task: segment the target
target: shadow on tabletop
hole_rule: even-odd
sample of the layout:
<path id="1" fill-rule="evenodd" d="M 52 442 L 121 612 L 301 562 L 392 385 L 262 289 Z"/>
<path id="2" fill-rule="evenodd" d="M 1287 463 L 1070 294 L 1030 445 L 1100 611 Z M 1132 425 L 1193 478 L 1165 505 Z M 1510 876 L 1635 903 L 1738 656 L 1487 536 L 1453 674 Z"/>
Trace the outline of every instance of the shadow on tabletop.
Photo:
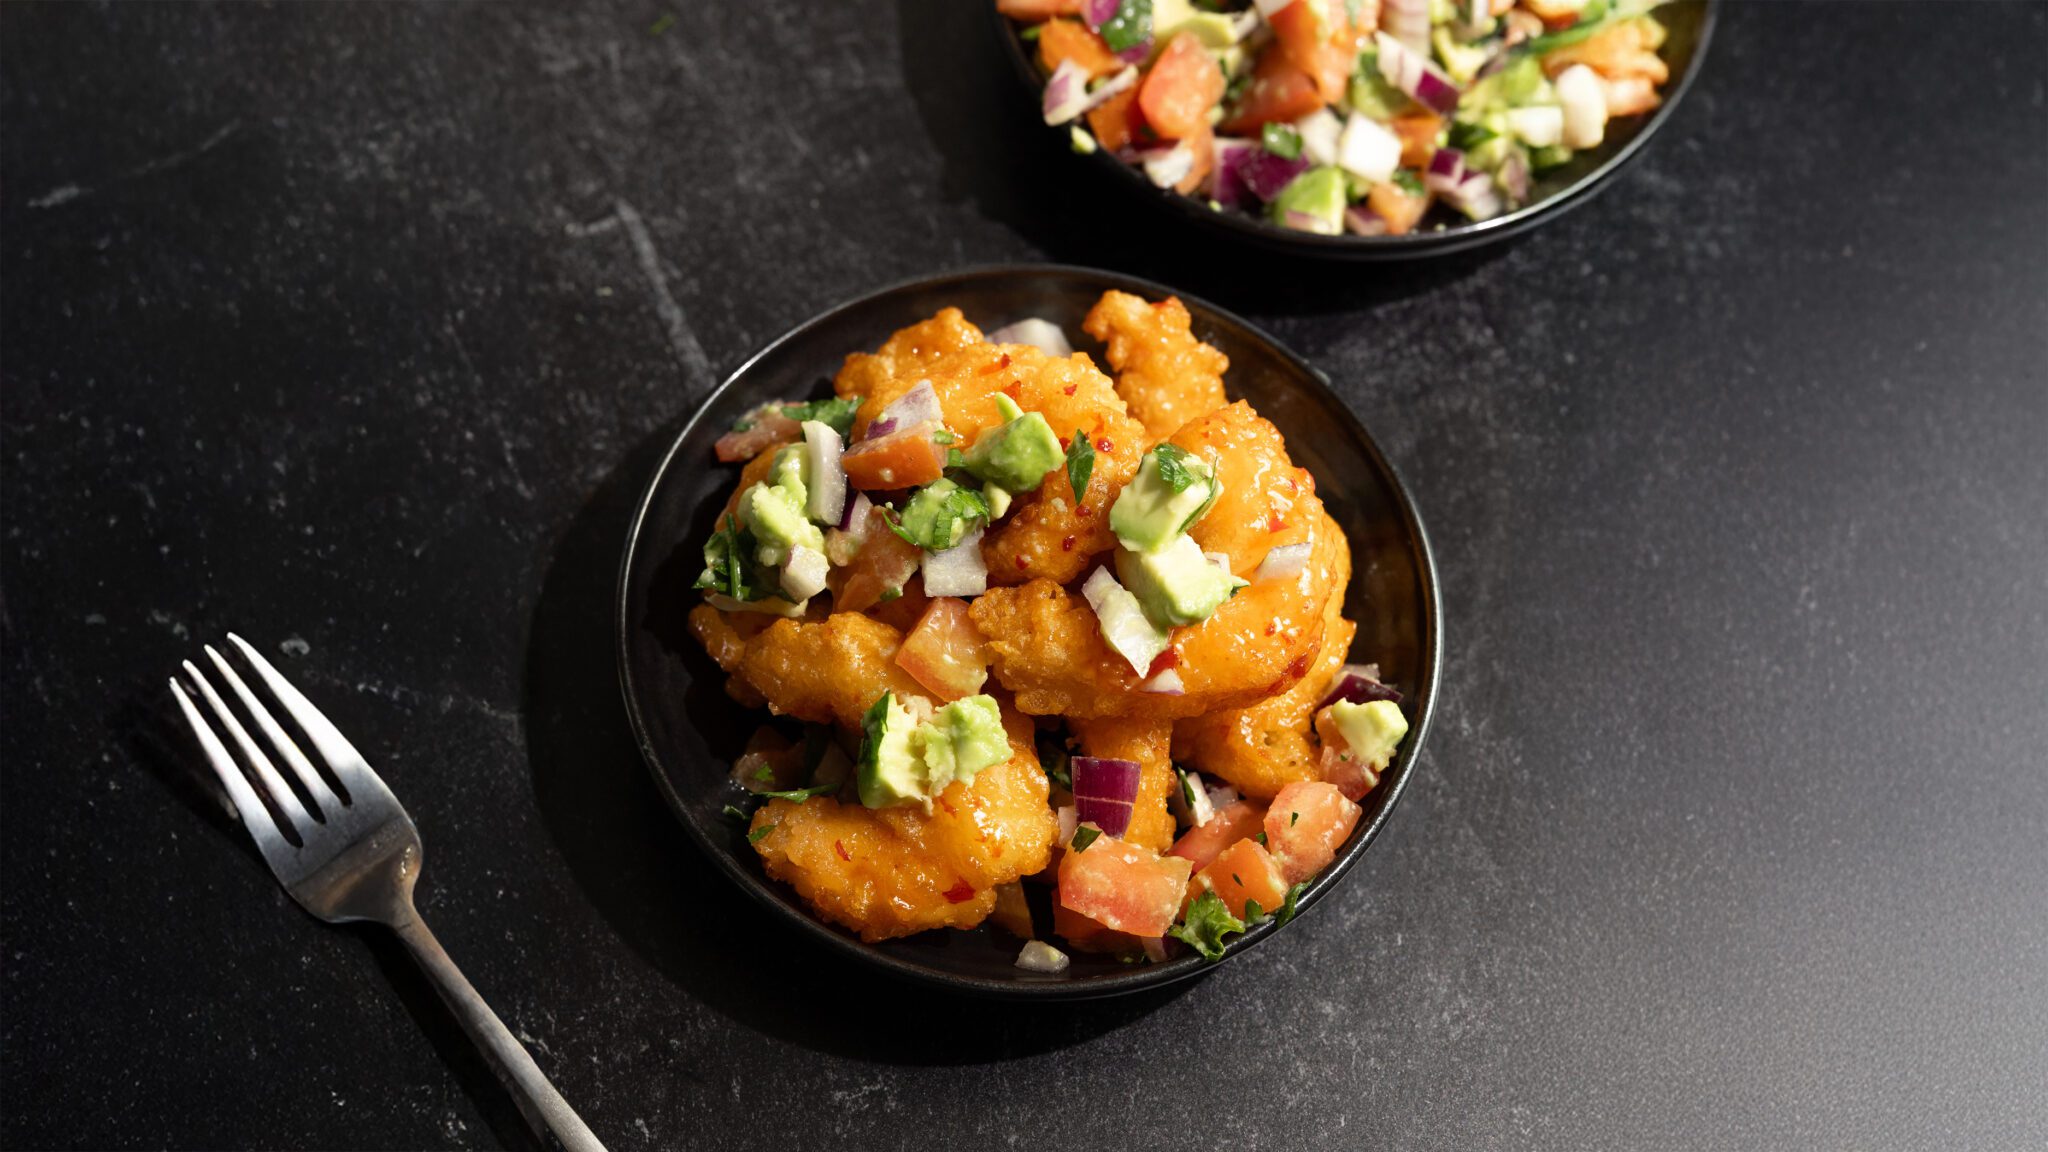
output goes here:
<path id="1" fill-rule="evenodd" d="M 897 0 L 904 82 L 932 145 L 942 159 L 942 194 L 947 201 L 972 200 L 986 216 L 1005 224 L 1056 261 L 1138 274 L 1204 297 L 1233 310 L 1253 315 L 1352 312 L 1433 292 L 1481 271 L 1520 241 L 1516 237 L 1468 251 L 1402 262 L 1345 262 L 1278 255 L 1216 230 L 1202 229 L 1157 202 L 1156 195 L 1071 154 L 1067 134 L 1046 127 L 1007 57 L 987 0 Z"/>
<path id="2" fill-rule="evenodd" d="M 617 575 L 628 525 L 646 483 L 680 425 L 673 422 L 638 446 L 597 488 L 554 550 L 531 626 L 521 708 L 537 800 L 545 824 L 580 887 L 624 941 L 686 993 L 745 1026 L 831 1054 L 917 1065 L 987 1062 L 1064 1048 L 1127 1024 L 1186 991 L 1193 980 L 1109 1001 L 1029 1004 L 947 997 L 844 962 L 767 913 L 698 850 L 658 792 L 634 741 L 620 693 L 613 612 Z M 906 995 L 949 1001 L 943 1012 L 903 1013 Z"/>
<path id="3" fill-rule="evenodd" d="M 334 926 L 362 941 L 397 998 L 472 1103 L 498 1143 L 508 1149 L 538 1152 L 543 1147 L 507 1090 L 397 937 L 382 926 L 356 924 Z M 266 882 L 275 883 L 266 863 L 207 766 L 202 753 L 167 691 L 130 700 L 121 707 L 117 729 L 130 756 L 181 806 L 233 845 Z M 308 914 L 308 925 L 318 922 Z"/>

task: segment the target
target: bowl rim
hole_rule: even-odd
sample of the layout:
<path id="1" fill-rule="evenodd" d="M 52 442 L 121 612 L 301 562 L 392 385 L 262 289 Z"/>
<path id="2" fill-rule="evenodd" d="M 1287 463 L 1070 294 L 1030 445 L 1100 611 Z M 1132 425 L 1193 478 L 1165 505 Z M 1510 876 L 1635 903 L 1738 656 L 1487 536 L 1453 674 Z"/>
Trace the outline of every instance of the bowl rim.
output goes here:
<path id="1" fill-rule="evenodd" d="M 1344 877 L 1380 834 L 1412 779 L 1435 715 L 1443 662 L 1441 593 L 1429 537 L 1403 478 L 1325 374 L 1263 329 L 1206 299 L 1137 276 L 1079 265 L 1034 263 L 973 266 L 901 280 L 833 305 L 789 329 L 765 345 L 692 404 L 691 411 L 649 477 L 628 526 L 615 594 L 614 620 L 620 690 L 638 750 L 661 795 L 701 852 L 752 898 L 840 955 L 895 978 L 984 998 L 1043 1001 L 1097 999 L 1166 985 L 1205 974 L 1284 927 L 1271 918 L 1232 940 L 1218 962 L 1191 954 L 1109 975 L 1074 981 L 1005 981 L 937 970 L 891 955 L 780 900 L 767 886 L 774 881 L 751 873 L 699 823 L 667 775 L 642 711 L 632 665 L 632 581 L 649 515 L 685 445 L 717 401 L 771 354 L 845 313 L 897 293 L 989 280 L 1029 277 L 1069 278 L 1158 298 L 1177 296 L 1192 309 L 1236 326 L 1313 381 L 1323 400 L 1383 475 L 1403 524 L 1422 592 L 1422 678 L 1414 688 L 1415 718 L 1386 802 L 1337 859 L 1314 878 L 1297 903 L 1297 913 L 1307 912 Z"/>
<path id="2" fill-rule="evenodd" d="M 1601 163 L 1559 191 L 1492 219 L 1399 236 L 1326 235 L 1288 229 L 1251 215 L 1213 210 L 1192 197 L 1154 187 L 1138 170 L 1098 147 L 1082 159 L 1117 172 L 1128 188 L 1167 202 L 1183 217 L 1275 249 L 1318 258 L 1400 260 L 1460 252 L 1498 241 L 1544 223 L 1588 201 L 1631 163 L 1677 108 L 1694 84 L 1711 45 L 1723 0 L 1694 0 L 1702 7 L 1696 45 L 1684 71 L 1666 90 L 1663 101 L 1629 140 Z M 1017 75 L 1033 92 L 1042 89 L 1042 80 L 1025 49 L 1016 25 L 990 5 L 997 33 Z"/>

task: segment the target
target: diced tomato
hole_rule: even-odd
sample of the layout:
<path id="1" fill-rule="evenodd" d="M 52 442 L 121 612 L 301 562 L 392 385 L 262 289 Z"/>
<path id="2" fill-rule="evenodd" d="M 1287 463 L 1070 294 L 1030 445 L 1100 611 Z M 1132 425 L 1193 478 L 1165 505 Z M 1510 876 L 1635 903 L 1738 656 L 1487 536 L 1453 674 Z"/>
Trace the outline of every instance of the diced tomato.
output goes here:
<path id="1" fill-rule="evenodd" d="M 1212 891 L 1227 905 L 1234 916 L 1245 918 L 1247 900 L 1256 901 L 1264 914 L 1278 911 L 1284 902 L 1289 883 L 1275 858 L 1256 841 L 1248 838 L 1236 841 L 1198 874 L 1190 891 L 1191 897 L 1199 887 Z"/>
<path id="2" fill-rule="evenodd" d="M 1282 788 L 1267 811 L 1264 823 L 1268 848 L 1279 863 L 1283 874 L 1290 885 L 1310 878 L 1333 862 L 1338 848 L 1349 835 L 1361 815 L 1361 808 L 1344 797 L 1336 786 L 1323 781 L 1293 782 Z"/>
<path id="3" fill-rule="evenodd" d="M 718 460 L 725 463 L 733 463 L 752 459 L 766 448 L 796 440 L 802 435 L 800 423 L 777 411 L 756 414 L 749 428 L 729 432 L 719 438 L 715 445 L 715 453 Z"/>
<path id="4" fill-rule="evenodd" d="M 1431 201 L 1427 192 L 1411 193 L 1396 184 L 1390 182 L 1373 186 L 1367 194 L 1367 207 L 1386 222 L 1389 235 L 1403 235 L 1413 230 L 1426 213 Z"/>
<path id="5" fill-rule="evenodd" d="M 1077 15 L 1082 11 L 1083 0 L 997 0 L 997 9 L 1003 15 L 1015 20 L 1030 22 L 1046 20 L 1054 16 Z"/>
<path id="6" fill-rule="evenodd" d="M 1311 79 L 1321 100 L 1328 103 L 1337 101 L 1345 95 L 1357 54 L 1356 39 L 1348 24 L 1344 5 L 1340 2 L 1325 3 L 1320 10 L 1308 0 L 1295 0 L 1292 4 L 1269 17 L 1280 52 L 1293 66 Z"/>
<path id="7" fill-rule="evenodd" d="M 1121 69 L 1124 65 L 1094 31 L 1078 21 L 1057 19 L 1041 25 L 1038 52 L 1040 62 L 1048 73 L 1056 70 L 1063 61 L 1071 60 L 1091 77 L 1106 75 Z"/>
<path id="8" fill-rule="evenodd" d="M 1237 840 L 1249 837 L 1260 831 L 1265 814 L 1265 809 L 1253 801 L 1239 800 L 1217 810 L 1209 821 L 1184 833 L 1168 851 L 1169 855 L 1179 856 L 1190 861 L 1193 869 L 1205 868 L 1230 844 Z"/>
<path id="9" fill-rule="evenodd" d="M 923 423 L 896 430 L 882 437 L 865 440 L 847 449 L 840 459 L 852 488 L 871 490 L 885 490 L 915 487 L 934 481 L 943 474 L 945 451 L 932 439 L 936 428 L 932 421 Z"/>
<path id="10" fill-rule="evenodd" d="M 990 656 L 985 638 L 969 617 L 966 601 L 953 598 L 933 599 L 916 626 L 899 646 L 895 662 L 926 688 L 949 702 L 976 694 L 986 680 Z"/>
<path id="11" fill-rule="evenodd" d="M 841 581 L 834 586 L 833 611 L 838 612 L 863 612 L 875 606 L 892 590 L 900 591 L 919 570 L 922 557 L 921 550 L 897 536 L 881 521 L 883 511 L 873 508 L 865 539 L 848 566 L 833 568 L 832 579 Z"/>
<path id="12" fill-rule="evenodd" d="M 1321 755 L 1319 768 L 1322 780 L 1337 787 L 1347 800 L 1358 801 L 1378 784 L 1378 773 L 1371 764 L 1352 754 L 1342 746 L 1341 740 L 1333 743 L 1326 740 Z"/>
<path id="13" fill-rule="evenodd" d="M 1654 84 L 1648 77 L 1632 76 L 1619 79 L 1605 80 L 1607 114 L 1611 118 L 1634 115 L 1649 111 L 1657 107 L 1661 101 Z"/>
<path id="14" fill-rule="evenodd" d="M 1186 176 L 1175 185 L 1176 191 L 1186 195 L 1201 186 L 1208 176 L 1214 164 L 1213 132 L 1205 122 L 1180 142 L 1194 153 L 1194 163 Z"/>
<path id="15" fill-rule="evenodd" d="M 1161 137 L 1179 140 L 1206 126 L 1208 111 L 1219 102 L 1226 86 L 1220 67 L 1193 33 L 1184 31 L 1174 36 L 1156 57 L 1140 88 L 1139 102 L 1147 121 Z"/>
<path id="16" fill-rule="evenodd" d="M 1137 99 L 1137 88 L 1131 88 L 1117 94 L 1087 113 L 1090 130 L 1102 147 L 1113 152 L 1121 149 L 1131 143 L 1143 127 L 1142 111 Z"/>
<path id="17" fill-rule="evenodd" d="M 1070 951 L 1087 952 L 1120 955 L 1135 955 L 1143 948 L 1140 939 L 1125 933 L 1111 930 L 1091 919 L 1065 907 L 1060 903 L 1055 889 L 1052 920 L 1054 934 L 1066 943 Z"/>
<path id="18" fill-rule="evenodd" d="M 1059 904 L 1110 929 L 1141 937 L 1160 937 L 1177 920 L 1192 869 L 1188 861 L 1178 856 L 1162 857 L 1141 846 L 1105 835 L 1099 837 L 1083 851 L 1066 851 L 1059 867 Z"/>
<path id="19" fill-rule="evenodd" d="M 1442 119 L 1438 114 L 1421 108 L 1411 107 L 1396 115 L 1389 125 L 1402 142 L 1401 166 L 1413 168 L 1427 168 L 1437 147 L 1436 141 L 1442 126 Z"/>
<path id="20" fill-rule="evenodd" d="M 1315 111 L 1324 104 L 1315 82 L 1308 74 L 1295 67 L 1277 48 L 1269 48 L 1260 57 L 1246 91 L 1219 128 L 1227 136 L 1255 135 L 1264 124 L 1271 122 L 1291 123 Z"/>

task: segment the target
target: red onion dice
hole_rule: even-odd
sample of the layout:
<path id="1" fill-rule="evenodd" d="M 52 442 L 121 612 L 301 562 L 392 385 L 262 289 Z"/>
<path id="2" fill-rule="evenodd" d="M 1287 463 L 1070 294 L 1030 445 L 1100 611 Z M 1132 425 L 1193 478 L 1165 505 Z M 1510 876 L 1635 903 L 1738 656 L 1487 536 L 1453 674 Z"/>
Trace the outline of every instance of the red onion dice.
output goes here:
<path id="1" fill-rule="evenodd" d="M 1090 90 L 1088 72 L 1070 59 L 1062 61 L 1048 80 L 1042 99 L 1043 119 L 1049 125 L 1058 125 L 1072 121 L 1137 83 L 1139 73 L 1135 67 L 1128 67 Z"/>
<path id="2" fill-rule="evenodd" d="M 1340 701 L 1360 703 L 1382 700 L 1399 703 L 1403 696 L 1396 690 L 1382 683 L 1378 677 L 1379 670 L 1376 664 L 1352 664 L 1343 667 L 1333 682 L 1332 687 L 1317 707 L 1318 711 Z"/>
<path id="3" fill-rule="evenodd" d="M 1252 156 L 1263 151 L 1261 144 L 1257 141 L 1235 138 L 1217 138 L 1213 145 L 1214 164 L 1208 182 L 1208 197 L 1225 208 L 1240 208 L 1252 194 L 1245 180 L 1243 169 Z"/>
<path id="4" fill-rule="evenodd" d="M 1271 202 L 1295 179 L 1311 167 L 1311 161 L 1303 155 L 1289 160 L 1270 152 L 1261 147 L 1253 151 L 1242 163 L 1238 174 L 1250 192 L 1261 200 Z"/>
<path id="5" fill-rule="evenodd" d="M 1346 210 L 1344 220 L 1346 230 L 1356 235 L 1367 236 L 1387 235 L 1388 223 L 1364 205 L 1354 205 Z"/>
<path id="6" fill-rule="evenodd" d="M 1270 550 L 1257 571 L 1257 580 L 1291 579 L 1297 576 L 1305 569 L 1312 552 L 1312 543 L 1302 542 L 1294 544 L 1279 546 Z"/>
<path id="7" fill-rule="evenodd" d="M 1426 51 L 1420 51 L 1384 31 L 1375 34 L 1379 53 L 1378 65 L 1382 76 L 1387 82 L 1436 112 L 1447 115 L 1456 109 L 1462 92 L 1428 59 Z"/>
<path id="8" fill-rule="evenodd" d="M 1454 193 L 1467 174 L 1463 154 L 1460 150 L 1452 148 L 1439 148 L 1433 153 L 1424 177 L 1425 188 L 1444 195 Z"/>
<path id="9" fill-rule="evenodd" d="M 1120 838 L 1127 831 L 1135 802 L 1141 771 L 1140 764 L 1129 760 L 1075 756 L 1070 762 L 1078 821 L 1082 823 L 1093 823 L 1106 834 Z"/>
<path id="10" fill-rule="evenodd" d="M 952 548 L 939 552 L 925 552 L 922 559 L 923 584 L 926 595 L 934 597 L 962 597 L 982 595 L 987 589 L 987 570 L 981 551 L 983 528 L 977 528 L 967 534 Z"/>
<path id="11" fill-rule="evenodd" d="M 1140 684 L 1140 690 L 1149 693 L 1173 696 L 1183 695 L 1185 690 L 1183 681 L 1176 669 L 1168 668 Z"/>
<path id="12" fill-rule="evenodd" d="M 1082 12 L 1084 18 L 1092 30 L 1099 30 L 1102 25 L 1113 19 L 1121 7 L 1122 0 L 1085 0 Z"/>
<path id="13" fill-rule="evenodd" d="M 867 429 L 863 439 L 877 439 L 901 427 L 927 421 L 936 423 L 944 419 L 936 393 L 928 380 L 920 380 L 918 384 L 885 407 Z"/>

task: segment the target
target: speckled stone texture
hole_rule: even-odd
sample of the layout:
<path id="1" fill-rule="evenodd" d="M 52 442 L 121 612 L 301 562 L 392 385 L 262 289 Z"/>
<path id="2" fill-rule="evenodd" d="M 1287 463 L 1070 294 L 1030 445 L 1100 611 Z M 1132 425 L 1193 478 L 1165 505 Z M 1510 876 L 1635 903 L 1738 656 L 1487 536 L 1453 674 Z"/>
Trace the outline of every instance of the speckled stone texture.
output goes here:
<path id="1" fill-rule="evenodd" d="M 379 763 L 426 837 L 422 909 L 454 955 L 613 1149 L 964 1148 L 1410 1149 L 2043 1148 L 2048 1138 L 2048 268 L 2048 8 L 1729 4 L 1702 81 L 1640 163 L 1596 202 L 1511 247 L 1420 267 L 1313 268 L 1258 261 L 1189 234 L 1071 164 L 996 56 L 978 0 L 842 5 L 767 0 L 680 6 L 632 5 L 0 6 L 0 434 L 4 434 L 4 728 L 0 728 L 0 1143 L 9 1147 L 384 1148 L 526 1146 L 515 1115 L 394 944 L 301 915 L 228 825 L 165 710 L 164 676 L 230 626 L 262 641 Z M 771 924 L 695 855 L 643 776 L 618 706 L 606 616 L 628 506 L 692 397 L 782 330 L 841 298 L 939 268 L 1046 257 L 1156 276 L 1245 312 L 1327 370 L 1411 480 L 1438 549 L 1449 639 L 1442 714 L 1415 785 L 1362 868 L 1282 939 L 1194 984 L 1116 1003 L 1020 1009 L 934 999 L 839 968 Z"/>

